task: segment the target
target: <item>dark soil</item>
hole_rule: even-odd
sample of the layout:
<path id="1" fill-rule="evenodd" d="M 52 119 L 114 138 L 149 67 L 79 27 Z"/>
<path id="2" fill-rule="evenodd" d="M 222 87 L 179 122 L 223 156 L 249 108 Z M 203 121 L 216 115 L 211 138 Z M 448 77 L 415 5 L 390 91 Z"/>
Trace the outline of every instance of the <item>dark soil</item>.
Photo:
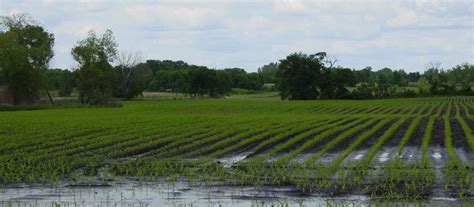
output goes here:
<path id="1" fill-rule="evenodd" d="M 442 118 L 439 118 L 435 120 L 433 128 L 432 136 L 430 142 L 429 146 L 437 146 L 444 147 L 444 123 Z"/>
<path id="2" fill-rule="evenodd" d="M 401 125 L 390 137 L 383 145 L 383 146 L 388 147 L 388 146 L 395 147 L 399 145 L 401 139 L 405 133 L 408 127 L 409 127 L 413 120 L 413 118 L 410 118 Z"/>
<path id="3" fill-rule="evenodd" d="M 334 145 L 328 152 L 335 152 L 340 151 L 346 149 L 347 146 L 363 133 L 373 127 L 377 124 L 377 121 L 375 121 L 375 122 L 364 128 L 363 128 L 355 133 L 344 139 L 340 142 Z M 311 152 L 315 152 L 319 150 L 320 149 L 312 149 Z M 324 146 L 325 145 L 319 145 L 321 146 L 317 148 L 320 148 Z"/>
<path id="4" fill-rule="evenodd" d="M 426 118 L 422 118 L 418 124 L 410 137 L 410 138 L 406 144 L 408 146 L 414 146 L 418 147 L 421 146 L 422 140 L 423 135 L 428 122 L 428 118 L 424 117 Z"/>
<path id="5" fill-rule="evenodd" d="M 456 115 L 456 109 L 453 105 L 451 108 L 450 118 L 451 117 L 455 117 Z"/>
<path id="6" fill-rule="evenodd" d="M 461 117 L 462 117 L 471 130 L 474 131 L 474 121 L 468 118 L 467 117 L 466 112 L 463 107 L 461 107 L 460 112 Z"/>
<path id="7" fill-rule="evenodd" d="M 450 124 L 452 129 L 453 143 L 454 147 L 459 148 L 461 148 L 467 152 L 469 151 L 469 145 L 466 138 L 464 131 L 461 126 L 456 119 L 450 119 Z"/>
<path id="8" fill-rule="evenodd" d="M 379 129 L 375 131 L 375 133 L 370 136 L 366 139 L 359 145 L 357 147 L 355 150 L 357 151 L 358 150 L 368 149 L 369 148 L 377 142 L 377 141 L 390 126 L 394 124 L 397 120 L 398 119 L 393 119 Z"/>

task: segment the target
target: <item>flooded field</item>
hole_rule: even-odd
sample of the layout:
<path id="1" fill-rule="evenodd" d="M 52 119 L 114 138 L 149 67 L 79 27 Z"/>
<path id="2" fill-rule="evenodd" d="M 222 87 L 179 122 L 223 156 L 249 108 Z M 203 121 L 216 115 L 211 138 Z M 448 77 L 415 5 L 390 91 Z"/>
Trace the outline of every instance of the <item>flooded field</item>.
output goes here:
<path id="1" fill-rule="evenodd" d="M 339 196 L 330 196 L 322 194 L 302 194 L 296 189 L 289 187 L 236 187 L 213 185 L 214 186 L 191 185 L 187 182 L 165 183 L 139 183 L 127 181 L 122 183 L 112 183 L 107 185 L 85 186 L 69 186 L 65 184 L 53 186 L 35 185 L 25 185 L 5 187 L 0 192 L 0 206 L 53 206 L 57 204 L 64 206 L 183 206 L 240 206 L 244 207 L 251 206 L 323 206 L 337 205 L 344 206 L 368 206 L 388 202 L 375 200 L 363 195 Z M 448 206 L 461 205 L 458 200 L 440 197 L 434 197 L 428 200 L 416 202 L 400 202 L 400 204 L 420 204 L 440 206 Z"/>
<path id="2" fill-rule="evenodd" d="M 330 204 L 357 204 L 362 206 L 386 202 L 390 204 L 408 203 L 435 204 L 440 206 L 465 204 L 474 200 L 474 97 L 440 97 L 427 98 L 351 101 L 314 101 L 302 102 L 217 100 L 135 101 L 125 102 L 123 108 L 106 108 L 60 109 L 12 112 L 2 112 L 0 123 L 5 128 L 0 131 L 0 199 L 5 207 L 19 204 L 51 206 L 54 202 L 88 206 L 130 205 L 141 206 L 248 206 L 265 204 L 319 206 Z"/>

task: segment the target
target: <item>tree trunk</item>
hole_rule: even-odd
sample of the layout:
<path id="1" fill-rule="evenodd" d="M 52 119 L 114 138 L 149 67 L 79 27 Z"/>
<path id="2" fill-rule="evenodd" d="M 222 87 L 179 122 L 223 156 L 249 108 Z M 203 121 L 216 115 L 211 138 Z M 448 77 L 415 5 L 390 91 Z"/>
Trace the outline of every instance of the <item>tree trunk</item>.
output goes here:
<path id="1" fill-rule="evenodd" d="M 49 90 L 46 90 L 47 95 L 51 104 L 54 105 L 54 102 L 49 92 Z"/>

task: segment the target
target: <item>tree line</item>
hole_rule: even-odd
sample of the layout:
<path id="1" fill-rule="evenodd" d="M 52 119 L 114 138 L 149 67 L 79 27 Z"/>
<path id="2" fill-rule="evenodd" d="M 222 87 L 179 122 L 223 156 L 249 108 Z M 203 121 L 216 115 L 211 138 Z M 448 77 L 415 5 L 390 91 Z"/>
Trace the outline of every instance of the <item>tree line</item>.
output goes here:
<path id="1" fill-rule="evenodd" d="M 278 62 L 270 63 L 259 68 L 257 72 L 249 73 L 239 68 L 213 69 L 203 66 L 192 65 L 182 61 L 162 60 L 152 60 L 142 61 L 140 53 L 120 53 L 112 31 L 108 30 L 103 34 L 97 34 L 93 31 L 89 32 L 86 38 L 77 42 L 71 50 L 71 54 L 79 67 L 72 69 L 49 69 L 49 62 L 53 57 L 54 35 L 46 30 L 37 22 L 25 14 L 2 17 L 0 35 L 0 86 L 4 85 L 3 98 L 15 105 L 24 104 L 32 104 L 39 100 L 42 94 L 46 94 L 50 102 L 54 104 L 50 91 L 58 91 L 58 96 L 70 96 L 76 90 L 82 104 L 103 104 L 109 102 L 112 97 L 127 99 L 137 97 L 145 91 L 164 91 L 187 94 L 191 97 L 207 96 L 212 97 L 221 97 L 229 95 L 236 88 L 252 91 L 263 90 L 265 84 L 274 86 L 279 92 L 282 99 L 298 100 L 319 99 L 359 99 L 401 96 L 456 94 L 473 95 L 474 65 L 466 63 L 447 70 L 442 69 L 439 64 L 431 64 L 423 74 L 416 72 L 406 73 L 403 69 L 395 70 L 385 68 L 375 71 L 369 67 L 359 70 L 335 66 L 336 60 L 332 60 L 323 52 L 313 54 L 293 53 Z"/>
<path id="2" fill-rule="evenodd" d="M 468 63 L 464 63 L 447 70 L 441 68 L 439 63 L 428 63 L 425 73 L 414 72 L 406 73 L 403 69 L 395 70 L 388 68 L 384 68 L 375 72 L 369 67 L 359 70 L 352 69 L 339 66 L 334 67 L 335 60 L 330 60 L 324 52 L 317 53 L 309 55 L 301 53 L 295 53 L 291 54 L 277 64 L 275 77 L 276 85 L 282 99 L 296 99 L 300 100 L 317 99 L 363 99 L 393 97 L 412 97 L 422 95 L 474 95 L 473 87 L 474 83 L 474 65 Z"/>

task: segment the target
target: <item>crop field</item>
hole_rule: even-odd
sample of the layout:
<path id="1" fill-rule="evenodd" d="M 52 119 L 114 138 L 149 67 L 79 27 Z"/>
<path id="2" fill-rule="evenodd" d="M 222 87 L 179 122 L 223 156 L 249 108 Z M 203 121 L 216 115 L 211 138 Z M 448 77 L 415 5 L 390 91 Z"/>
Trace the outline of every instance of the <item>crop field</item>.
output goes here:
<path id="1" fill-rule="evenodd" d="M 146 182 L 151 182 L 164 179 L 169 181 L 184 180 L 205 185 L 260 186 L 282 186 L 294 188 L 302 194 L 322 193 L 331 196 L 361 194 L 375 198 L 391 200 L 421 200 L 436 197 L 445 197 L 468 202 L 474 198 L 474 97 L 438 97 L 434 98 L 419 98 L 353 101 L 330 100 L 312 101 L 282 101 L 269 98 L 249 98 L 186 100 L 149 100 L 125 101 L 122 108 L 70 108 L 24 111 L 0 112 L 0 183 L 5 186 L 21 183 L 51 183 L 66 182 L 79 185 L 92 177 L 103 184 L 118 179 L 131 179 Z"/>

